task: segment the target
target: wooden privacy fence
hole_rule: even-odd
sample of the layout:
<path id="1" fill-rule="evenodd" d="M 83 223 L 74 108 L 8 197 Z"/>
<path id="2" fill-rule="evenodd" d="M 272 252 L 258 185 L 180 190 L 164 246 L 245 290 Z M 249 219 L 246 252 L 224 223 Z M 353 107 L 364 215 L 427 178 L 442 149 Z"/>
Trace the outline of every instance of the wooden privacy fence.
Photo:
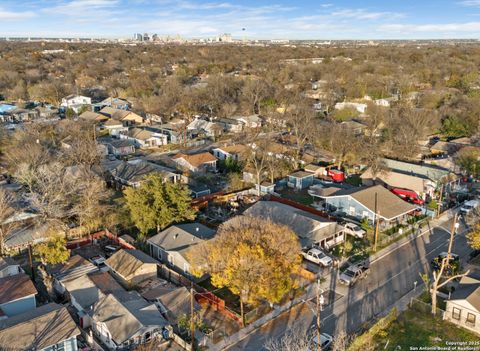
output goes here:
<path id="1" fill-rule="evenodd" d="M 195 291 L 195 300 L 200 304 L 207 304 L 213 307 L 217 311 L 228 318 L 233 320 L 241 324 L 241 317 L 236 313 L 229 309 L 226 305 L 225 301 L 216 295 L 187 278 L 175 271 L 164 265 L 159 264 L 158 272 L 161 277 L 175 284 L 184 286 L 188 288 L 192 287 Z"/>
<path id="2" fill-rule="evenodd" d="M 101 231 L 94 233 L 82 238 L 70 241 L 66 243 L 66 248 L 70 250 L 93 244 L 95 241 L 105 237 L 107 238 L 124 249 L 136 249 L 134 246 L 119 238 L 114 234 L 106 229 Z"/>

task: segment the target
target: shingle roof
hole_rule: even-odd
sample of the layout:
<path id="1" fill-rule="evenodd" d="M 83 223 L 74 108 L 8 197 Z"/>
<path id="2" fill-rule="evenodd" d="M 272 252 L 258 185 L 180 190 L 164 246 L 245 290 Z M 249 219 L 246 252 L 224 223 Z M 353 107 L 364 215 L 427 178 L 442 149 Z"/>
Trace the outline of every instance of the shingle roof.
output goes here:
<path id="1" fill-rule="evenodd" d="M 128 139 L 116 139 L 106 143 L 108 144 L 115 148 L 119 148 L 124 147 L 133 146 L 135 145 L 133 141 Z"/>
<path id="2" fill-rule="evenodd" d="M 135 276 L 136 272 L 146 264 L 152 264 L 156 265 L 158 263 L 155 259 L 151 257 L 139 250 L 128 250 L 120 249 L 111 256 L 111 257 L 106 260 L 106 264 L 123 277 L 128 280 L 130 277 Z"/>
<path id="3" fill-rule="evenodd" d="M 395 160 L 391 159 L 382 159 L 386 167 L 390 169 L 395 171 L 413 175 L 422 175 L 434 181 L 438 181 L 444 177 L 450 175 L 450 170 L 439 167 L 430 165 L 423 165 Z"/>
<path id="4" fill-rule="evenodd" d="M 187 315 L 191 313 L 191 308 L 190 304 L 191 298 L 190 293 L 186 287 L 180 287 L 173 290 L 169 289 L 169 290 L 164 289 L 160 294 L 156 297 L 165 308 L 168 313 L 169 319 L 174 319 L 179 316 L 183 314 Z M 198 311 L 202 307 L 194 300 L 194 309 Z"/>
<path id="5" fill-rule="evenodd" d="M 25 313 L 0 321 L 0 349 L 11 350 L 22 350 L 29 351 L 40 350 L 81 334 L 66 308 L 54 303 L 50 303 Z"/>
<path id="6" fill-rule="evenodd" d="M 480 280 L 475 279 L 464 275 L 460 281 L 459 285 L 451 295 L 451 300 L 466 300 L 475 308 L 480 312 Z"/>
<path id="7" fill-rule="evenodd" d="M 215 231 L 199 223 L 190 223 L 186 224 L 173 225 L 147 240 L 148 242 L 156 245 L 168 251 L 182 251 L 205 240 L 211 239 L 215 235 Z"/>
<path id="8" fill-rule="evenodd" d="M 307 246 L 323 240 L 344 229 L 335 222 L 328 220 L 324 218 L 279 202 L 269 201 L 259 201 L 245 211 L 243 215 L 247 216 L 256 217 L 269 220 L 276 223 L 288 226 L 300 239 L 302 246 Z M 237 217 L 234 217 L 228 221 L 235 221 Z"/>
<path id="9" fill-rule="evenodd" d="M 162 317 L 154 304 L 151 304 L 140 298 L 137 300 L 122 303 L 114 296 L 110 294 L 104 297 L 95 307 L 92 315 L 93 319 L 104 323 L 111 334 L 113 339 L 118 346 L 138 332 L 143 326 L 156 326 L 163 327 L 168 324 Z"/>
<path id="10" fill-rule="evenodd" d="M 4 304 L 11 301 L 23 298 L 28 296 L 37 294 L 37 290 L 29 276 L 23 273 L 20 273 L 15 275 L 2 278 L 0 278 L 0 304 Z"/>
<path id="11" fill-rule="evenodd" d="M 104 115 L 91 111 L 84 111 L 79 117 L 86 120 L 91 121 L 101 121 L 106 120 L 109 118 Z"/>
<path id="12" fill-rule="evenodd" d="M 133 183 L 139 182 L 143 180 L 146 176 L 152 173 L 159 173 L 165 176 L 170 176 L 174 175 L 173 170 L 166 167 L 159 166 L 148 162 L 143 161 L 138 163 L 126 162 L 122 162 L 118 164 L 115 168 L 110 171 L 113 176 L 125 181 Z"/>
<path id="13" fill-rule="evenodd" d="M 312 173 L 304 171 L 297 171 L 288 175 L 292 177 L 299 178 L 312 177 L 313 175 Z"/>
<path id="14" fill-rule="evenodd" d="M 390 220 L 410 212 L 416 209 L 417 207 L 401 199 L 379 184 L 374 186 L 349 189 L 343 189 L 336 192 L 329 196 L 350 196 L 358 202 L 373 212 L 375 212 L 375 194 L 377 194 L 377 209 L 380 214 L 380 217 Z"/>
<path id="15" fill-rule="evenodd" d="M 201 153 L 188 155 L 186 154 L 180 153 L 176 155 L 171 159 L 175 159 L 174 160 L 182 158 L 186 161 L 191 165 L 195 167 L 198 167 L 206 163 L 217 161 L 217 158 L 208 152 L 203 152 Z"/>
<path id="16" fill-rule="evenodd" d="M 230 145 L 222 147 L 218 147 L 218 149 L 223 151 L 227 153 L 234 154 L 239 154 L 244 153 L 247 149 L 247 147 L 245 145 L 241 144 L 238 144 L 234 145 Z"/>
<path id="17" fill-rule="evenodd" d="M 18 265 L 15 261 L 15 260 L 10 257 L 0 257 L 0 271 L 1 271 L 9 267 L 9 266 Z"/>

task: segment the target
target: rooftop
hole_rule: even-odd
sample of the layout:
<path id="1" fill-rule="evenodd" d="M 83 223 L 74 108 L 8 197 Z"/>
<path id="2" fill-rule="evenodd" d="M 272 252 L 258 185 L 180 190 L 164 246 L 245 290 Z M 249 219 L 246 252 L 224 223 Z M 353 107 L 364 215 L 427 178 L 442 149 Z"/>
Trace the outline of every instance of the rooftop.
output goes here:
<path id="1" fill-rule="evenodd" d="M 0 320 L 0 349 L 5 350 L 40 350 L 56 344 L 60 342 L 80 335 L 80 332 L 66 308 L 55 303 L 51 303 L 27 312 L 4 320 Z"/>
<path id="2" fill-rule="evenodd" d="M 24 273 L 20 273 L 15 275 L 2 278 L 0 278 L 0 304 L 3 304 L 29 296 L 37 294 L 37 290 L 29 276 Z"/>
<path id="3" fill-rule="evenodd" d="M 186 250 L 193 245 L 195 245 L 205 240 L 213 238 L 215 234 L 215 231 L 199 223 L 189 223 L 185 224 L 173 225 L 149 239 L 148 242 L 156 245 L 170 251 L 182 251 Z"/>
<path id="4" fill-rule="evenodd" d="M 182 158 L 186 161 L 191 165 L 195 167 L 198 167 L 206 163 L 217 161 L 217 158 L 208 152 L 204 152 L 200 153 L 194 154 L 189 155 L 181 153 L 179 153 L 173 157 L 174 160 Z"/>

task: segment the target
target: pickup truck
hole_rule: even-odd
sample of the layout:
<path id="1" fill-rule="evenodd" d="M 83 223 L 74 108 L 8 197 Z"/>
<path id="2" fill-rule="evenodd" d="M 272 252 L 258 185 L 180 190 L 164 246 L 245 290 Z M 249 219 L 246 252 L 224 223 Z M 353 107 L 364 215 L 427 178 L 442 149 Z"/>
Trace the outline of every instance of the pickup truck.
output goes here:
<path id="1" fill-rule="evenodd" d="M 348 286 L 353 286 L 357 281 L 367 277 L 370 271 L 370 269 L 366 264 L 362 263 L 351 264 L 342 274 L 341 272 L 339 279 L 340 283 L 344 284 Z"/>
<path id="2" fill-rule="evenodd" d="M 353 223 L 347 223 L 344 225 L 345 229 L 345 233 L 349 234 L 358 238 L 364 238 L 365 234 L 366 236 L 366 231 L 364 230 L 359 226 Z"/>
<path id="3" fill-rule="evenodd" d="M 312 248 L 307 251 L 303 251 L 301 252 L 303 257 L 307 260 L 322 266 L 324 267 L 328 267 L 332 265 L 333 261 L 331 257 L 327 256 L 324 252 L 317 248 Z"/>

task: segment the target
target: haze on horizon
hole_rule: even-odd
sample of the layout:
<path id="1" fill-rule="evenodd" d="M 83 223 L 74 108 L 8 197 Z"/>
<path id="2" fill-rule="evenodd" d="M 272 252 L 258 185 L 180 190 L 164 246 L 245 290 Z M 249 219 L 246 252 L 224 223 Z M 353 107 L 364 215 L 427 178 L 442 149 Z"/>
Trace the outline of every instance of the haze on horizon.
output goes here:
<path id="1" fill-rule="evenodd" d="M 88 37 L 129 38 L 135 33 L 149 32 L 164 36 L 180 35 L 187 38 L 207 37 L 229 32 L 235 38 L 264 39 L 445 39 L 480 38 L 480 0 L 436 0 L 418 1 L 406 0 L 395 3 L 377 0 L 356 1 L 352 0 L 300 0 L 247 0 L 241 1 L 223 0 L 25 0 L 1 0 L 0 5 L 0 36 L 43 37 Z"/>

